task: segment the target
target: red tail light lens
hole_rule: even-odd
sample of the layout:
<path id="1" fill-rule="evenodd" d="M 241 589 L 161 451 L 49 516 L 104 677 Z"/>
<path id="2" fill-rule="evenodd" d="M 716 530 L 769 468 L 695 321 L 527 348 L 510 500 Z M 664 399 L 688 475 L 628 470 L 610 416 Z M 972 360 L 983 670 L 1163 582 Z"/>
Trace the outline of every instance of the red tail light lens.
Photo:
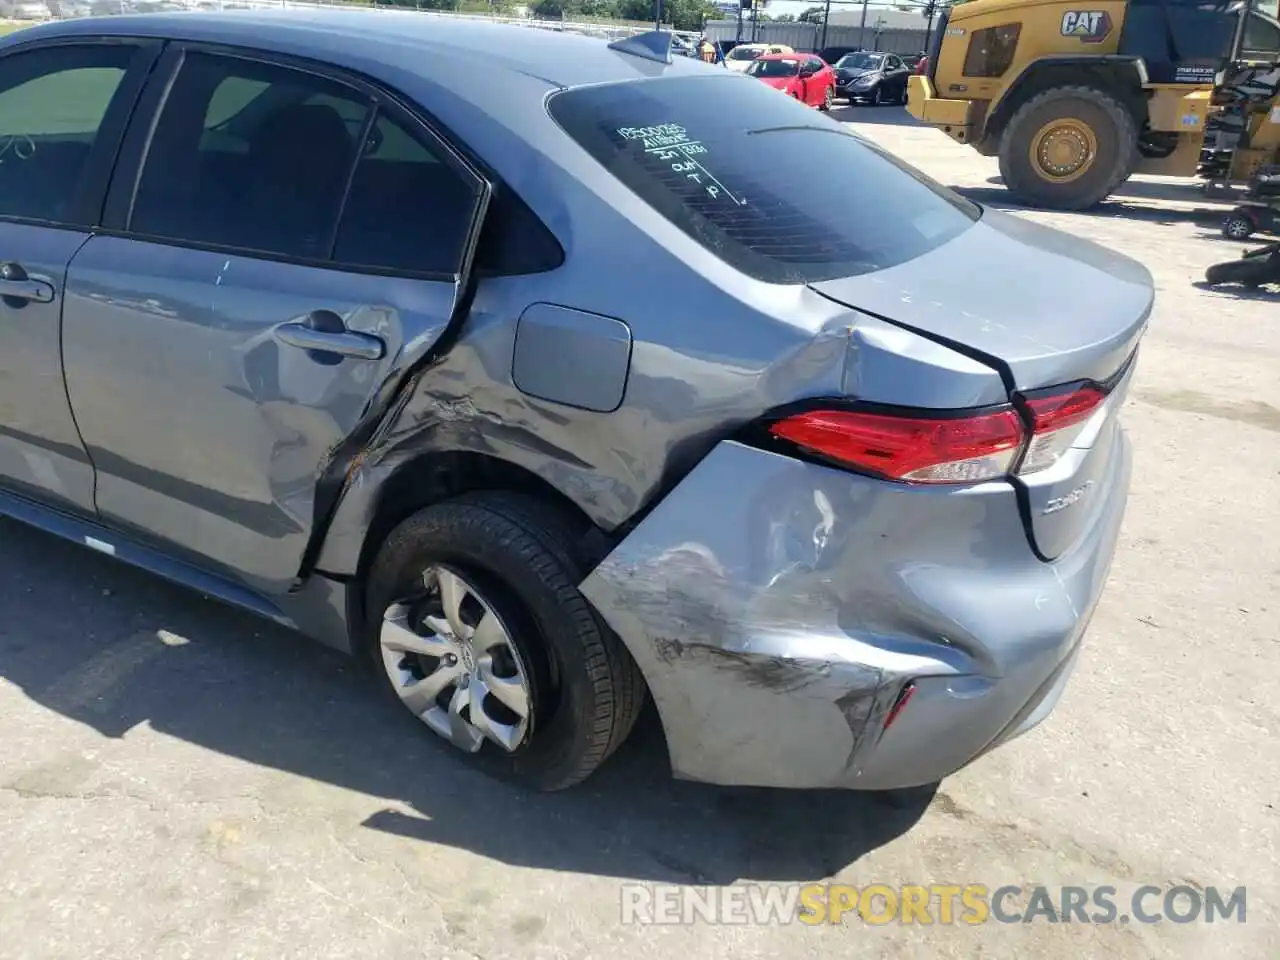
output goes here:
<path id="1" fill-rule="evenodd" d="M 1026 454 L 1018 470 L 1019 474 L 1028 474 L 1049 468 L 1063 456 L 1080 435 L 1106 398 L 1105 393 L 1090 384 L 1059 394 L 1031 398 L 1026 401 L 1033 420 L 1033 435 Z"/>
<path id="2" fill-rule="evenodd" d="M 886 716 L 882 729 L 886 732 L 905 708 L 913 696 L 916 690 L 916 684 L 910 680 L 901 690 L 893 705 Z"/>
<path id="3" fill-rule="evenodd" d="M 769 427 L 772 435 L 827 458 L 888 479 L 917 483 L 973 483 L 1006 475 L 1021 448 L 1025 434 L 1021 418 L 1012 410 L 983 413 L 961 418 L 934 418 L 877 414 L 854 411 L 819 410 L 801 413 L 775 422 Z"/>

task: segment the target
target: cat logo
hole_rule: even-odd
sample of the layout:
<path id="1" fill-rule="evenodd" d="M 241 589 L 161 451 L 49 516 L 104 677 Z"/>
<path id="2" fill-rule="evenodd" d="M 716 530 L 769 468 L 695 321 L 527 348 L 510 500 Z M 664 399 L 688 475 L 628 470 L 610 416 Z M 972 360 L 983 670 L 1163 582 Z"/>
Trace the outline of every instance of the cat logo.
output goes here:
<path id="1" fill-rule="evenodd" d="M 1061 25 L 1062 36 L 1078 38 L 1084 43 L 1100 43 L 1110 34 L 1112 27 L 1111 19 L 1107 11 L 1091 11 L 1069 10 L 1063 14 Z"/>

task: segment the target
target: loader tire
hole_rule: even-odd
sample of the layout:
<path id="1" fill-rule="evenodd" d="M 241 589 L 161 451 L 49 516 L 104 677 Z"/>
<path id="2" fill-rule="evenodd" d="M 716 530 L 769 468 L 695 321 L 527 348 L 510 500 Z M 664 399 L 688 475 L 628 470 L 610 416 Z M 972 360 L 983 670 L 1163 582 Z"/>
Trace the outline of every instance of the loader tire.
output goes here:
<path id="1" fill-rule="evenodd" d="M 999 154 L 999 168 L 1006 186 L 1018 202 L 1031 206 L 1070 211 L 1088 209 L 1104 199 L 1131 175 L 1138 161 L 1137 130 L 1133 116 L 1119 101 L 1099 89 L 1082 86 L 1066 86 L 1049 89 L 1031 98 L 1014 112 L 1005 128 Z"/>

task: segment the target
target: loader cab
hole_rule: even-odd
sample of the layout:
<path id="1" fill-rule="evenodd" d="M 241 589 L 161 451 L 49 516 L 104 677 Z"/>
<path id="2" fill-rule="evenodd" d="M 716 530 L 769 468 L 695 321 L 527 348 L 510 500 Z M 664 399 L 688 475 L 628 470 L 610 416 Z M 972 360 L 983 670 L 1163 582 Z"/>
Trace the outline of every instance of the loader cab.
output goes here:
<path id="1" fill-rule="evenodd" d="M 1149 82 L 1159 84 L 1214 84 L 1218 75 L 1231 63 L 1240 59 L 1280 59 L 1280 22 L 1258 11 L 1253 4 L 1236 0 L 1129 0 L 1118 49 L 1118 54 L 1142 58 L 1146 66 Z"/>

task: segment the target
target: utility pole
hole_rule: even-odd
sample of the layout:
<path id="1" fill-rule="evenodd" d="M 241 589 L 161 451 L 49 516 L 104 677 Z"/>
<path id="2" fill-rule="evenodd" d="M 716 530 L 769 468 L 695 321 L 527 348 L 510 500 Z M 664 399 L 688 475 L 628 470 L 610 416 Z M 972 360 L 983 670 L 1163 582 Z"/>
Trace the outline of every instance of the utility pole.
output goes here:
<path id="1" fill-rule="evenodd" d="M 928 0 L 926 7 L 927 23 L 926 34 L 923 53 L 929 51 L 933 23 L 938 4 L 936 0 Z"/>
<path id="2" fill-rule="evenodd" d="M 656 0 L 655 17 L 655 30 L 661 30 L 662 22 L 662 0 Z"/>
<path id="3" fill-rule="evenodd" d="M 865 49 L 865 32 L 868 9 L 868 0 L 862 0 L 862 8 L 859 35 L 859 49 Z"/>
<path id="4" fill-rule="evenodd" d="M 831 0 L 826 0 L 823 23 L 822 27 L 821 40 L 819 46 L 819 53 L 826 48 L 827 35 L 829 20 L 831 9 Z"/>
<path id="5" fill-rule="evenodd" d="M 738 0 L 737 30 L 736 43 L 740 44 L 742 42 L 743 32 L 743 3 L 748 1 L 746 0 Z"/>

